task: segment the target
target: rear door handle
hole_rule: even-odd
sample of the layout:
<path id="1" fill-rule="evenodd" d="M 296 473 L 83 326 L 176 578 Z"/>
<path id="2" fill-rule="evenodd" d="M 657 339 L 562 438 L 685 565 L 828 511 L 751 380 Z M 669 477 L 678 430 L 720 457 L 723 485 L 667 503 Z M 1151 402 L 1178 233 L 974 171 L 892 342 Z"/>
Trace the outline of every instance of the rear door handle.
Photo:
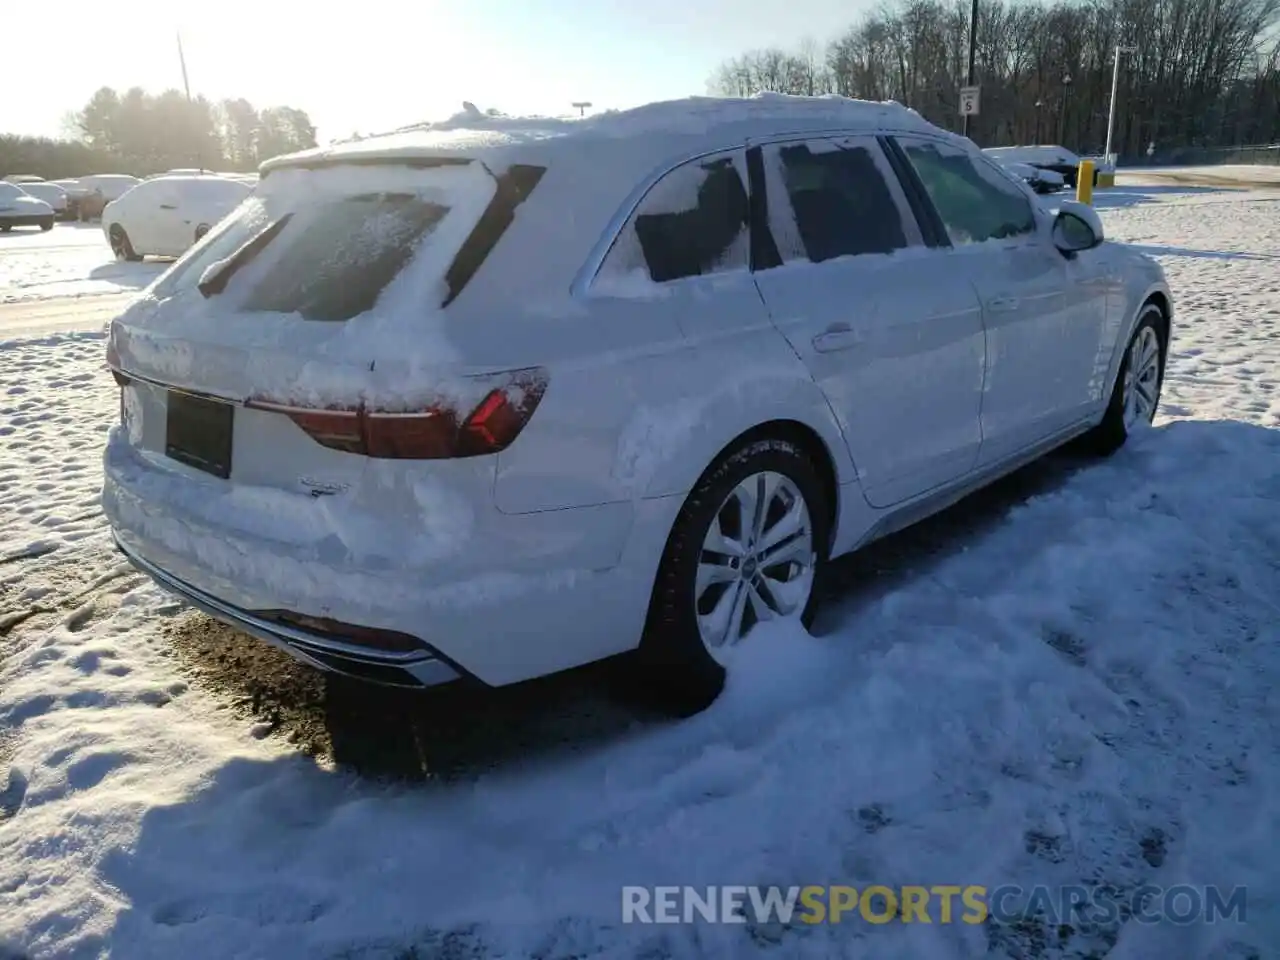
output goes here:
<path id="1" fill-rule="evenodd" d="M 1019 298 L 1010 296 L 995 297 L 988 301 L 988 305 L 992 311 L 1006 312 L 1016 310 L 1020 306 L 1020 302 Z"/>
<path id="2" fill-rule="evenodd" d="M 820 353 L 834 352 L 851 348 L 863 342 L 863 336 L 846 323 L 835 323 L 822 333 L 812 338 L 812 344 L 815 350 Z"/>

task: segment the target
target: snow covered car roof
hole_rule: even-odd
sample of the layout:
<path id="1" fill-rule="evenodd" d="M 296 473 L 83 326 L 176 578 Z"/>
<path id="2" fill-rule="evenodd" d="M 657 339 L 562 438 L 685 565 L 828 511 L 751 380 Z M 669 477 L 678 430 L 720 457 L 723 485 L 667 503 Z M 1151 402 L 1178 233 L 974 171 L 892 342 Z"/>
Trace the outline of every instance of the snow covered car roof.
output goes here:
<path id="1" fill-rule="evenodd" d="M 1080 157 L 1063 147 L 1056 145 L 1040 145 L 1038 146 L 1017 146 L 986 148 L 982 152 L 993 160 L 1019 162 L 1029 164 L 1061 164 L 1074 166 L 1079 164 Z"/>
<path id="2" fill-rule="evenodd" d="M 597 163 L 606 156 L 618 177 L 636 179 L 662 163 L 704 150 L 716 150 L 757 137 L 826 131 L 916 131 L 945 134 L 914 111 L 895 102 L 860 101 L 836 96 L 812 97 L 763 94 L 750 98 L 697 97 L 654 103 L 624 111 L 611 111 L 580 119 L 493 116 L 468 109 L 445 121 L 375 137 L 312 149 L 267 160 L 260 167 L 262 176 L 282 167 L 455 157 L 481 160 L 496 173 L 513 163 L 547 164 L 553 159 L 590 154 Z"/>

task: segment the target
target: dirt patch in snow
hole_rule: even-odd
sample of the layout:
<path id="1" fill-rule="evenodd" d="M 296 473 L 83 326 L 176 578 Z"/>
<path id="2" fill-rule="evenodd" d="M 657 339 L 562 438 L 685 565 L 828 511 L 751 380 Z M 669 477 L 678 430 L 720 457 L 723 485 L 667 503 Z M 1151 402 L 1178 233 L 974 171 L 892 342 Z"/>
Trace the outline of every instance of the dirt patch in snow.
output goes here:
<path id="1" fill-rule="evenodd" d="M 164 628 L 182 670 L 199 685 L 216 694 L 250 724 L 255 736 L 282 738 L 300 752 L 371 776 L 413 780 L 464 777 L 500 766 L 504 760 L 586 749 L 644 725 L 662 721 L 643 705 L 643 693 L 632 688 L 626 657 L 497 690 L 464 681 L 421 692 L 374 686 L 324 674 L 255 639 L 202 614 L 192 612 Z M 867 603 L 929 566 L 965 549 L 974 535 L 999 523 L 1012 506 L 1056 488 L 1085 461 L 1068 451 L 1041 461 L 973 495 L 939 515 L 834 563 L 824 591 L 826 613 L 834 623 L 849 606 Z M 821 613 L 814 632 L 825 632 Z"/>
<path id="2" fill-rule="evenodd" d="M 166 632 L 183 671 L 198 684 L 216 693 L 251 724 L 254 736 L 282 738 L 305 754 L 354 769 L 364 775 L 412 780 L 466 777 L 501 765 L 504 759 L 584 749 L 655 718 L 624 698 L 610 697 L 622 673 L 615 662 L 596 664 L 560 675 L 496 690 L 463 681 L 421 692 L 377 686 L 326 675 L 203 614 L 193 613 L 170 625 Z"/>

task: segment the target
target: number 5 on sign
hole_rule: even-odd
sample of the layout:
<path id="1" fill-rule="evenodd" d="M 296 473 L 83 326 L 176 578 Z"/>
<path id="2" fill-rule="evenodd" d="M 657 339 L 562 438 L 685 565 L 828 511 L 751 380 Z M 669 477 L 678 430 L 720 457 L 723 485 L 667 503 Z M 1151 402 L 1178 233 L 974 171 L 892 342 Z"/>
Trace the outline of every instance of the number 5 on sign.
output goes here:
<path id="1" fill-rule="evenodd" d="M 959 96 L 959 115 L 964 116 L 978 115 L 980 107 L 980 87 L 976 86 L 960 87 Z"/>

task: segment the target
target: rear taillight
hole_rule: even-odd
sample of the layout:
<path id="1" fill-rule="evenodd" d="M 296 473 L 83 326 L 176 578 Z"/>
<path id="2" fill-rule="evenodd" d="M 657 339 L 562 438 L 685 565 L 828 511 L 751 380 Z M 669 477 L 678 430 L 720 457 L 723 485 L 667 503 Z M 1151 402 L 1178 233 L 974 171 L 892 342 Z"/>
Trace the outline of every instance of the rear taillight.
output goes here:
<path id="1" fill-rule="evenodd" d="M 263 400 L 248 400 L 245 406 L 286 415 L 315 441 L 328 448 L 381 459 L 451 459 L 497 453 L 512 444 L 528 422 L 547 388 L 547 371 L 537 368 L 512 372 L 493 379 L 494 385 L 469 412 L 447 402 L 437 402 L 423 409 L 404 412 L 379 409 L 365 405 L 352 409 L 315 409 Z"/>

